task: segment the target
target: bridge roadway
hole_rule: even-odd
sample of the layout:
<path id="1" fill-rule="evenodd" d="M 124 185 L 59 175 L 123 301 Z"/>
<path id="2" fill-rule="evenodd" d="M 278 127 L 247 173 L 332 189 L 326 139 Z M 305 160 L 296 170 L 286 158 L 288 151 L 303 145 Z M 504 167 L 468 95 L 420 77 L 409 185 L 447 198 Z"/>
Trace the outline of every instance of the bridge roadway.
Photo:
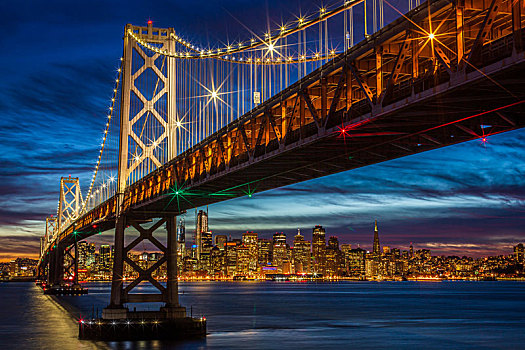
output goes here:
<path id="1" fill-rule="evenodd" d="M 463 8 L 445 0 L 438 0 L 413 10 L 404 18 L 400 18 L 291 86 L 126 189 L 122 197 L 122 214 L 146 220 L 168 214 L 178 214 L 193 208 L 328 175 L 475 139 L 523 127 L 525 123 L 523 103 L 525 95 L 525 56 L 522 50 L 523 35 L 521 14 L 517 25 L 510 1 L 494 1 L 491 8 L 486 2 L 469 1 Z M 59 234 L 58 243 L 62 247 L 100 232 L 114 228 L 119 198 L 115 196 L 82 216 Z M 432 43 L 421 29 L 429 31 L 428 16 L 430 11 L 435 28 L 441 23 Z M 461 14 L 465 20 L 462 29 L 457 20 Z M 499 9 L 488 19 L 495 2 Z"/>

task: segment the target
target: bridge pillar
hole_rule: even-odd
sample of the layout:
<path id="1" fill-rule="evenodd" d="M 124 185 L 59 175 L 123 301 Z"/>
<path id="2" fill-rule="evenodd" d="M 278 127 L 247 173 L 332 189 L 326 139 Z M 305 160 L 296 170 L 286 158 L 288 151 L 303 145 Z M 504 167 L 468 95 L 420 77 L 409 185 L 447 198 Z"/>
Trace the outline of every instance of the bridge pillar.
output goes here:
<path id="1" fill-rule="evenodd" d="M 186 310 L 179 305 L 178 292 L 177 249 L 176 216 L 171 215 L 161 218 L 148 228 L 143 226 L 144 222 L 132 216 L 121 215 L 117 220 L 115 232 L 115 250 L 110 304 L 103 311 L 102 318 L 111 320 L 140 318 L 173 319 L 186 317 Z M 144 268 L 140 266 L 128 256 L 129 252 L 142 241 L 147 239 L 163 252 L 163 257 L 150 267 Z M 162 302 L 166 304 L 157 312 L 129 311 L 125 304 L 130 303 L 141 303 L 143 302 Z M 130 292 L 143 281 L 148 281 L 161 293 L 139 294 Z M 165 288 L 154 277 L 154 273 L 162 264 L 166 264 L 167 270 L 167 280 Z M 124 262 L 138 274 L 137 278 L 124 286 Z M 132 241 L 129 245 L 125 246 L 125 231 L 128 226 L 135 228 L 139 233 L 139 237 Z M 167 241 L 166 247 L 152 235 L 166 223 Z"/>
<path id="2" fill-rule="evenodd" d="M 124 246 L 125 216 L 121 215 L 116 219 L 113 269 L 110 302 L 109 306 L 103 310 L 103 318 L 108 319 L 123 319 L 127 317 L 127 310 L 123 305 L 121 298 L 123 290 L 124 266 Z"/>
<path id="3" fill-rule="evenodd" d="M 64 250 L 64 256 L 67 257 L 68 263 L 64 264 L 64 268 L 63 270 L 67 278 L 66 280 L 71 281 L 74 288 L 80 288 L 78 280 L 78 245 L 76 240 L 73 245 L 69 247 Z M 72 250 L 74 252 L 72 255 Z"/>
<path id="4" fill-rule="evenodd" d="M 176 225 L 177 221 L 177 216 L 170 216 L 166 219 L 167 241 L 167 281 L 166 285 L 167 289 L 167 296 L 166 305 L 163 309 L 166 313 L 168 317 L 166 318 L 179 318 L 187 316 L 185 308 L 180 306 L 178 295 L 178 284 L 177 243 L 178 245 L 177 236 L 177 229 Z"/>
<path id="5" fill-rule="evenodd" d="M 49 287 L 50 286 L 53 284 L 54 278 L 54 257 L 55 255 L 53 250 L 52 249 L 49 253 L 49 257 L 48 257 L 46 265 L 47 265 L 47 274 L 46 283 Z"/>
<path id="6" fill-rule="evenodd" d="M 64 262 L 63 264 L 64 256 L 64 252 L 60 250 L 58 246 L 53 249 L 50 252 L 49 260 L 48 265 L 48 275 L 47 284 L 52 287 L 60 286 L 63 282 L 63 276 Z"/>

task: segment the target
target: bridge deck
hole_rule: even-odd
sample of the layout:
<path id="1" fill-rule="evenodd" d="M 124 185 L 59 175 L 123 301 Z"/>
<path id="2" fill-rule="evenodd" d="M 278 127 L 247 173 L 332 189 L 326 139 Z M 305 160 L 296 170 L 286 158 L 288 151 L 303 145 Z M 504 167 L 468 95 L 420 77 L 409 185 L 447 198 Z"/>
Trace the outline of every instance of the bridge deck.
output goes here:
<path id="1" fill-rule="evenodd" d="M 525 123 L 523 104 L 525 93 L 525 57 L 517 42 L 523 42 L 523 32 L 512 27 L 510 1 L 501 1 L 501 10 L 495 17 L 491 30 L 491 39 L 480 44 L 475 39 L 486 18 L 487 11 L 472 4 L 464 9 L 465 25 L 464 59 L 446 50 L 459 47 L 455 21 L 456 7 L 447 0 L 438 0 L 429 5 L 433 23 L 442 23 L 441 33 L 451 33 L 434 45 L 442 50 L 431 50 L 427 39 L 418 28 L 428 28 L 428 8 L 425 4 L 407 14 L 410 19 L 401 18 L 299 81 L 218 132 L 129 187 L 123 195 L 122 211 L 141 219 L 151 219 L 166 213 L 180 213 L 192 208 L 271 189 L 360 167 L 523 127 Z M 118 199 L 114 197 L 81 217 L 60 234 L 60 244 L 65 245 L 114 227 Z"/>

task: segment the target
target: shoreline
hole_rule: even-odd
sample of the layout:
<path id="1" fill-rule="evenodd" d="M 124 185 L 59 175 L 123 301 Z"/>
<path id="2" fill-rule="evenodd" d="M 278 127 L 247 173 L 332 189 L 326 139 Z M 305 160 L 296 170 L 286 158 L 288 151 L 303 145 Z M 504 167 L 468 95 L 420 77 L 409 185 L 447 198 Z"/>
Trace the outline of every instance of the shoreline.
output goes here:
<path id="1" fill-rule="evenodd" d="M 226 279 L 209 279 L 205 278 L 195 279 L 179 279 L 178 282 L 232 282 L 236 283 L 243 282 L 295 282 L 299 283 L 312 282 L 320 283 L 321 282 L 428 282 L 486 282 L 501 282 L 510 281 L 525 282 L 525 277 L 503 277 L 491 279 L 474 278 L 459 278 L 455 279 L 443 278 L 435 278 L 415 277 L 413 278 L 407 278 L 406 280 L 396 279 L 372 279 L 368 280 L 348 278 L 330 279 L 313 279 L 297 280 L 293 279 L 289 280 L 278 280 L 256 279 L 246 279 L 242 280 Z M 99 283 L 101 282 L 110 283 L 112 280 L 86 280 L 79 283 Z M 166 279 L 160 279 L 159 282 L 166 282 Z"/>

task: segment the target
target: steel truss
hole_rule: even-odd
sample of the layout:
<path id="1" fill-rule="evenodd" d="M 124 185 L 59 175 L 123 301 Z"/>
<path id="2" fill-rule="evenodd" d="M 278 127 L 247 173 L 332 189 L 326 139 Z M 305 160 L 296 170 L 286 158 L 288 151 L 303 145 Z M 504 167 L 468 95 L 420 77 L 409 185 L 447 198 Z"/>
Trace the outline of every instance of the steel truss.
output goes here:
<path id="1" fill-rule="evenodd" d="M 148 228 L 144 227 L 144 221 L 133 217 L 122 215 L 117 220 L 115 235 L 115 248 L 110 305 L 104 311 L 103 317 L 108 319 L 121 318 L 128 313 L 123 304 L 130 303 L 157 302 L 164 302 L 165 306 L 160 310 L 167 317 L 185 317 L 185 309 L 180 306 L 178 298 L 177 245 L 176 232 L 176 216 L 170 215 L 161 218 Z M 163 257 L 150 267 L 142 268 L 127 255 L 135 246 L 147 239 L 163 253 Z M 150 283 L 160 292 L 147 294 L 143 293 L 131 293 L 143 280 Z M 161 285 L 152 274 L 164 264 L 166 265 L 166 286 Z M 139 275 L 128 284 L 124 285 L 124 262 Z M 125 237 L 125 231 L 131 225 L 140 235 L 128 245 L 124 245 Z M 153 234 L 165 225 L 167 237 L 167 245 L 163 245 Z"/>
<path id="2" fill-rule="evenodd" d="M 72 232 L 76 232 L 83 238 L 116 226 L 120 256 L 114 260 L 124 262 L 123 232 L 125 220 L 145 220 L 177 214 L 190 208 L 245 195 L 254 190 L 261 191 L 475 139 L 481 140 L 488 136 L 524 127 L 525 73 L 523 0 L 437 0 L 421 5 L 323 66 L 193 147 L 129 186 L 121 186 L 119 194 L 79 218 L 75 224 L 61 230 L 58 240 L 65 245 L 73 244 Z M 117 306 L 122 304 L 122 282 L 116 277 L 113 300 Z M 127 174 L 122 168 L 124 160 L 121 152 L 121 180 L 125 183 Z M 129 65 L 123 77 L 131 81 Z M 134 44 L 128 36 L 124 43 L 130 47 Z M 123 276 L 119 267 L 115 276 Z"/>

